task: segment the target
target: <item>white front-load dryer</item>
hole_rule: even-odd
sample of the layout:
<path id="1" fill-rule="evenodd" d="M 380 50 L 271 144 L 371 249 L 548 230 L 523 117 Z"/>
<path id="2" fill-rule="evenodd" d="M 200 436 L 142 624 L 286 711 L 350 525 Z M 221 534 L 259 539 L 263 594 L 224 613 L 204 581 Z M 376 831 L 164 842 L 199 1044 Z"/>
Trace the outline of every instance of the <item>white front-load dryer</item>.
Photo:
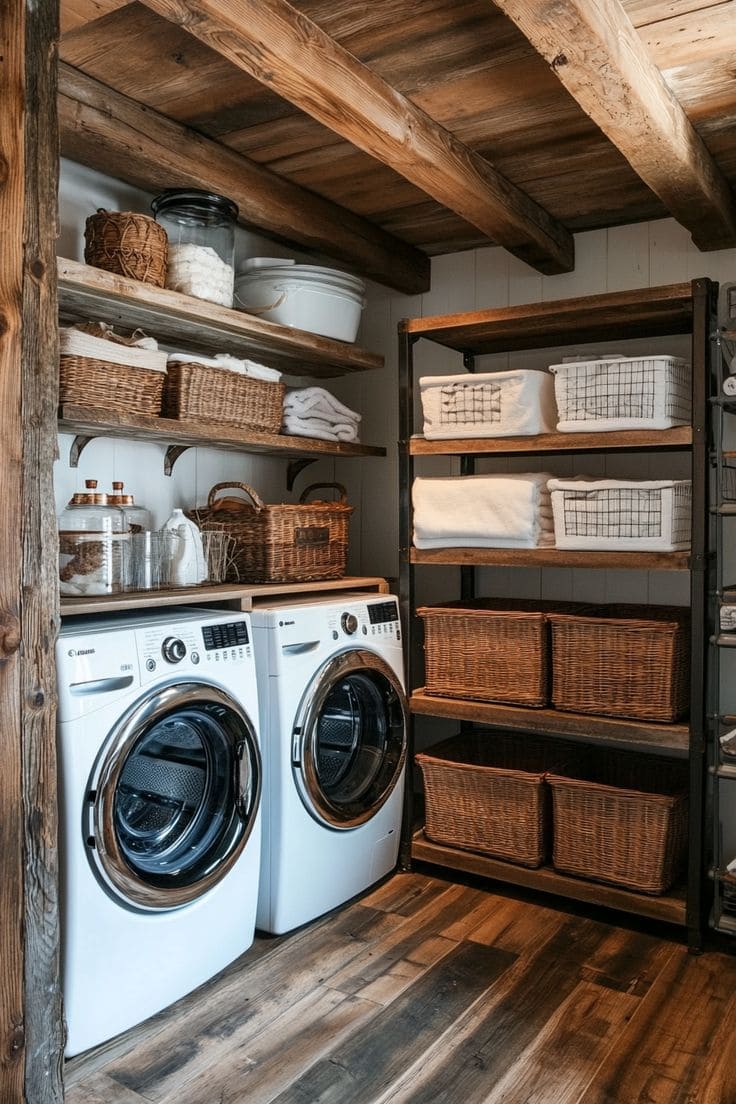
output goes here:
<path id="1" fill-rule="evenodd" d="M 276 934 L 290 931 L 344 903 L 389 873 L 396 866 L 401 832 L 406 750 L 406 706 L 401 635 L 397 599 L 386 595 L 334 595 L 301 601 L 278 600 L 251 612 L 259 683 L 264 770 L 263 833 L 260 884 L 256 922 L 258 929 Z"/>
<path id="2" fill-rule="evenodd" d="M 67 1031 L 67 1055 L 77 1054 L 137 1024 L 212 977 L 253 943 L 259 867 L 261 766 L 258 735 L 258 694 L 248 614 L 176 607 L 154 613 L 72 619 L 63 625 L 57 644 L 59 773 L 62 859 L 62 978 Z"/>

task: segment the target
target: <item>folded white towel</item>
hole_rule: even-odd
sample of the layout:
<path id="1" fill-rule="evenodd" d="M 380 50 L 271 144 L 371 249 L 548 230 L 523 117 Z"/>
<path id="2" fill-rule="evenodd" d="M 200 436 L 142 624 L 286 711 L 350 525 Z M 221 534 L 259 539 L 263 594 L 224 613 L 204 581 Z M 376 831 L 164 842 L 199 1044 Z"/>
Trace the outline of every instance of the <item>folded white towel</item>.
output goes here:
<path id="1" fill-rule="evenodd" d="M 547 481 L 551 478 L 546 472 L 514 475 L 485 475 L 439 478 L 415 478 L 412 494 L 414 513 L 414 543 L 417 548 L 444 547 L 536 547 L 553 530 Z"/>
<path id="2" fill-rule="evenodd" d="M 327 440 L 351 442 L 357 442 L 358 438 L 357 426 L 353 423 L 341 422 L 332 422 L 317 418 L 301 418 L 296 415 L 285 413 L 283 419 L 282 432 L 290 435 L 308 437 L 314 437 Z"/>
<path id="3" fill-rule="evenodd" d="M 329 421 L 349 422 L 360 423 L 361 415 L 353 411 L 338 400 L 328 391 L 319 387 L 309 387 L 297 389 L 287 389 L 284 398 L 284 410 L 302 417 L 317 417 Z"/>
<path id="4" fill-rule="evenodd" d="M 275 369 L 271 368 L 249 359 L 242 360 L 229 354 L 216 354 L 214 360 L 226 368 L 249 376 L 271 382 L 278 382 L 281 378 L 282 373 Z"/>

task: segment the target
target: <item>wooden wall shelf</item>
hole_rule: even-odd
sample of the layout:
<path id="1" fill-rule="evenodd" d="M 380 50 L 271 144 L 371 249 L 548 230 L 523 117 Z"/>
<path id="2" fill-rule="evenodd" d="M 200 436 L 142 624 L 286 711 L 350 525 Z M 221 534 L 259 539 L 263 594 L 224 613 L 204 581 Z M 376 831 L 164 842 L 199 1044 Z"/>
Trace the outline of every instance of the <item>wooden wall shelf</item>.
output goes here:
<path id="1" fill-rule="evenodd" d="M 605 745 L 686 758 L 689 751 L 689 728 L 687 723 L 673 724 L 658 724 L 603 716 L 563 712 L 551 708 L 537 709 L 509 705 L 439 697 L 427 694 L 422 688 L 412 693 L 409 700 L 411 712 L 415 714 L 467 721 L 493 728 L 576 740 L 591 744 Z"/>
<path id="2" fill-rule="evenodd" d="M 70 466 L 75 467 L 85 445 L 98 436 L 152 441 L 169 446 L 164 467 L 166 474 L 170 475 L 176 460 L 187 448 L 206 447 L 230 451 L 261 453 L 289 459 L 300 458 L 316 460 L 327 457 L 353 457 L 386 456 L 386 449 L 382 447 L 277 434 L 251 432 L 214 424 L 190 423 L 170 418 L 121 414 L 97 408 L 65 404 L 59 410 L 59 431 L 76 435 L 70 453 Z"/>
<path id="3" fill-rule="evenodd" d="M 210 605 L 215 603 L 246 611 L 269 599 L 292 595 L 297 596 L 324 595 L 334 591 L 336 595 L 351 592 L 389 594 L 388 581 L 379 577 L 346 577 L 341 579 L 289 584 L 227 584 L 167 590 L 155 590 L 100 596 L 76 597 L 61 597 L 60 612 L 63 617 L 104 613 L 178 605 Z"/>
<path id="4" fill-rule="evenodd" d="M 59 258 L 58 263 L 58 295 L 60 320 L 66 324 L 94 319 L 129 330 L 140 328 L 163 343 L 180 350 L 209 353 L 218 352 L 264 360 L 268 365 L 290 374 L 326 378 L 383 367 L 384 358 L 354 345 L 265 321 L 255 316 L 120 276 L 71 260 Z"/>

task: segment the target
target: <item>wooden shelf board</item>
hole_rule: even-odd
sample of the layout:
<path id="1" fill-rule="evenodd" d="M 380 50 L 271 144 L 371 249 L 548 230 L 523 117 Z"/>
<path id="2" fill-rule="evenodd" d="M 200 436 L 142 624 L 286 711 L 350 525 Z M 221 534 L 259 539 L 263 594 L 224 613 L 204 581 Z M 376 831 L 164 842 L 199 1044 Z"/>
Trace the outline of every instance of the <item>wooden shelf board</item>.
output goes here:
<path id="1" fill-rule="evenodd" d="M 255 316 L 120 276 L 71 260 L 58 258 L 58 291 L 60 319 L 65 324 L 93 319 L 120 326 L 127 331 L 140 328 L 163 344 L 182 350 L 211 353 L 220 352 L 259 359 L 287 373 L 326 378 L 383 367 L 384 358 L 354 345 L 266 321 Z"/>
<path id="2" fill-rule="evenodd" d="M 538 709 L 509 705 L 439 697 L 427 694 L 423 688 L 412 692 L 409 701 L 410 709 L 413 714 L 469 721 L 482 725 L 507 731 L 512 730 L 575 740 L 591 744 L 614 746 L 684 758 L 689 754 L 689 729 L 687 724 L 659 724 L 625 719 L 564 712 L 553 709 Z"/>
<path id="3" fill-rule="evenodd" d="M 386 448 L 345 442 L 336 442 L 278 434 L 250 432 L 213 423 L 191 422 L 168 418 L 118 413 L 98 408 L 64 404 L 59 411 L 59 431 L 89 437 L 135 438 L 164 444 L 192 447 L 208 447 L 230 451 L 261 452 L 289 458 L 300 458 L 328 456 L 386 456 Z"/>
<path id="4" fill-rule="evenodd" d="M 494 438 L 462 438 L 443 440 L 430 440 L 421 435 L 414 435 L 409 442 L 409 452 L 413 455 L 469 455 L 529 453 L 548 452 L 592 452 L 618 450 L 663 449 L 682 449 L 692 445 L 692 428 L 688 425 L 665 430 L 633 430 L 616 432 L 552 433 L 529 436 Z"/>
<path id="5" fill-rule="evenodd" d="M 333 591 L 344 596 L 346 591 L 351 592 L 386 594 L 390 591 L 386 580 L 378 577 L 346 577 L 342 579 L 290 584 L 227 584 L 168 590 L 133 592 L 105 596 L 71 597 L 62 596 L 60 603 L 61 616 L 86 615 L 176 605 L 205 605 L 213 603 L 226 603 L 237 609 L 250 610 L 265 600 L 280 596 L 325 594 Z"/>
<path id="6" fill-rule="evenodd" d="M 726 648 L 736 648 L 736 633 L 719 633 L 716 637 L 712 638 L 718 646 Z"/>
<path id="7" fill-rule="evenodd" d="M 574 551 L 552 548 L 507 549 L 501 548 L 463 548 L 417 549 L 412 547 L 410 551 L 410 561 L 415 564 L 473 565 L 477 566 L 585 568 L 685 571 L 689 569 L 690 552 L 652 552 Z"/>
<path id="8" fill-rule="evenodd" d="M 469 851 L 464 851 L 430 842 L 421 829 L 414 834 L 412 845 L 412 859 L 527 888 L 551 893 L 586 903 L 612 908 L 660 921 L 682 925 L 686 924 L 686 908 L 684 892 L 675 890 L 666 895 L 655 897 L 636 893 L 617 887 L 585 880 L 558 873 L 548 866 L 530 869 Z"/>
<path id="9" fill-rule="evenodd" d="M 693 306 L 691 283 L 672 285 L 510 307 L 457 314 L 403 320 L 399 330 L 415 337 L 423 337 L 457 351 L 480 354 L 569 344 L 572 334 L 576 344 L 594 341 L 620 340 L 635 337 L 689 333 L 692 327 Z"/>

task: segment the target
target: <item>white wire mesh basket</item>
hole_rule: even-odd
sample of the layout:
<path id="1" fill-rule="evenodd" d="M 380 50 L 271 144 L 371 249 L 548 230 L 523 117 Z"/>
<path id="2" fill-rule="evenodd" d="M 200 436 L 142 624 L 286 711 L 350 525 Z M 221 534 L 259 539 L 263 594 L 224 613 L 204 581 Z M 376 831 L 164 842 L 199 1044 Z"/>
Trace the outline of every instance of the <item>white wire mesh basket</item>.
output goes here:
<path id="1" fill-rule="evenodd" d="M 608 431 L 631 429 L 663 429 L 690 423 L 692 406 L 690 365 L 683 358 L 662 355 L 631 358 L 622 357 L 565 363 L 549 366 L 555 380 L 555 394 L 559 416 L 557 428 L 561 432 Z"/>
<path id="2" fill-rule="evenodd" d="M 555 543 L 558 548 L 574 550 L 676 551 L 689 549 L 691 537 L 692 486 L 689 480 L 672 481 L 562 480 L 554 479 L 549 481 L 554 523 Z"/>

